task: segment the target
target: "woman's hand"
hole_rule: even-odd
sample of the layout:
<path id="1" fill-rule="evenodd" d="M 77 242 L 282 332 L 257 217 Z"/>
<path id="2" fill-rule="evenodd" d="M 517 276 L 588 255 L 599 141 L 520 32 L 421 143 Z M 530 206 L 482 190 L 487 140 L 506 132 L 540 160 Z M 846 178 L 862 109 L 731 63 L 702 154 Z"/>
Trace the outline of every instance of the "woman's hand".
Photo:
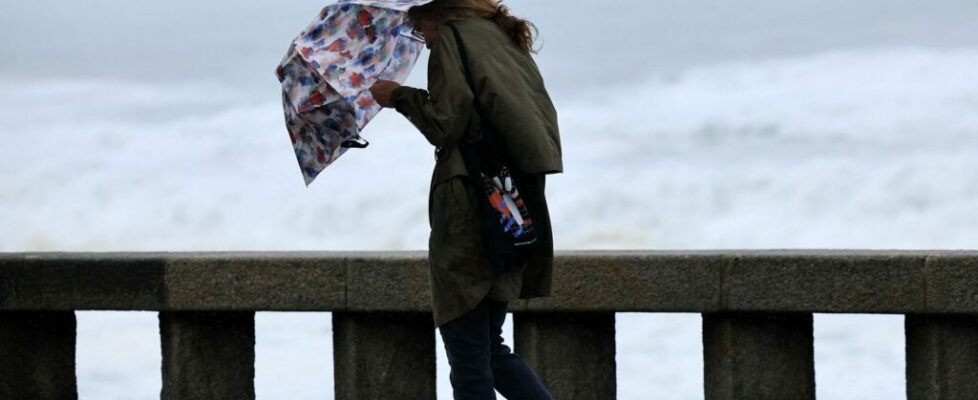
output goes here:
<path id="1" fill-rule="evenodd" d="M 399 88 L 401 85 L 397 82 L 386 80 L 378 80 L 370 89 L 371 95 L 378 104 L 383 107 L 393 107 L 392 99 L 392 95 L 395 89 Z"/>

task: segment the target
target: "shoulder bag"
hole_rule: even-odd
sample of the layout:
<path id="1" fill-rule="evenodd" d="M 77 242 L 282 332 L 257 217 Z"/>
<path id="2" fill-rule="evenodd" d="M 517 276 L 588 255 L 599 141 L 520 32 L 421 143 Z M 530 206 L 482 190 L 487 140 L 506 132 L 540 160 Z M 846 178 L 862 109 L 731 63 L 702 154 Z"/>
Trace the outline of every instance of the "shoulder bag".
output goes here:
<path id="1" fill-rule="evenodd" d="M 472 183 L 480 194 L 478 209 L 486 257 L 496 275 L 503 273 L 523 264 L 537 241 L 536 235 L 530 213 L 521 197 L 512 173 L 514 169 L 507 152 L 504 139 L 489 125 L 490 120 L 480 102 L 473 79 L 465 47 L 458 29 L 452 23 L 446 23 L 454 35 L 465 73 L 466 79 L 473 93 L 475 110 L 479 112 L 482 123 L 481 136 L 474 142 L 470 142 L 463 138 L 458 145 Z"/>

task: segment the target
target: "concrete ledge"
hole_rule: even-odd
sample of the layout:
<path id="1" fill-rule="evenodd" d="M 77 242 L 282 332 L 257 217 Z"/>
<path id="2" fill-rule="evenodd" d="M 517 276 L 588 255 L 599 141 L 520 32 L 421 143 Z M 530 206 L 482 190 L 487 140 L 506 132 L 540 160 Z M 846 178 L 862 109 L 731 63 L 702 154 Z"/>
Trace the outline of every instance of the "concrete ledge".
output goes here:
<path id="1" fill-rule="evenodd" d="M 832 250 L 760 251 L 724 251 L 637 251 L 563 252 L 557 254 L 552 297 L 511 302 L 512 311 L 715 312 L 726 311 L 978 314 L 978 251 L 836 251 Z M 0 310 L 133 310 L 186 311 L 196 310 L 285 311 L 374 311 L 429 312 L 427 259 L 424 252 L 374 252 L 350 253 L 304 252 L 207 253 L 0 253 Z"/>
<path id="2" fill-rule="evenodd" d="M 717 310 L 721 309 L 721 276 L 729 257 L 723 253 L 697 252 L 582 252 L 557 254 L 551 297 L 512 302 L 510 309 L 520 311 L 542 311 L 555 310 L 578 311 L 656 311 L 697 312 Z"/>
<path id="3" fill-rule="evenodd" d="M 791 253 L 775 254 L 758 253 L 734 255 L 724 275 L 723 308 L 727 310 L 754 311 L 844 312 L 899 313 L 922 311 L 926 309 L 924 267 L 926 255 L 907 253 L 833 253 L 815 254 Z"/>

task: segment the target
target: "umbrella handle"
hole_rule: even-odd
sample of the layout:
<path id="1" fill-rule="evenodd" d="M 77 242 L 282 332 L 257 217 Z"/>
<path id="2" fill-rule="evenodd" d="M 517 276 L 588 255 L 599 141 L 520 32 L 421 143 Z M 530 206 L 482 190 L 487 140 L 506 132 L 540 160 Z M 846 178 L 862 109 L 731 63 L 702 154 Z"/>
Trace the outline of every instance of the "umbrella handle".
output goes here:
<path id="1" fill-rule="evenodd" d="M 341 144 L 341 147 L 346 148 L 366 148 L 370 143 L 364 139 L 360 137 L 355 137 L 343 141 Z"/>

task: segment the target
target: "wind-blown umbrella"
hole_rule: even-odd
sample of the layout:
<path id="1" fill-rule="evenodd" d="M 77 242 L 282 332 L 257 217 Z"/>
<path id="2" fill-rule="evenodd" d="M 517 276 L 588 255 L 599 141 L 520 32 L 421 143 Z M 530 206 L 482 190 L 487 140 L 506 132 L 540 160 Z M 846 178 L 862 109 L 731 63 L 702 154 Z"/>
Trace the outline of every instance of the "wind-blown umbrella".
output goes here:
<path id="1" fill-rule="evenodd" d="M 306 186 L 310 184 L 322 170 L 332 163 L 349 148 L 366 147 L 367 142 L 360 137 L 360 132 L 381 109 L 369 92 L 369 88 L 379 79 L 404 82 L 413 67 L 424 44 L 411 36 L 412 28 L 407 20 L 406 10 L 414 6 L 428 3 L 433 0 L 342 0 L 325 7 L 306 29 L 295 38 L 275 73 L 283 87 L 282 97 L 286 124 Z"/>

